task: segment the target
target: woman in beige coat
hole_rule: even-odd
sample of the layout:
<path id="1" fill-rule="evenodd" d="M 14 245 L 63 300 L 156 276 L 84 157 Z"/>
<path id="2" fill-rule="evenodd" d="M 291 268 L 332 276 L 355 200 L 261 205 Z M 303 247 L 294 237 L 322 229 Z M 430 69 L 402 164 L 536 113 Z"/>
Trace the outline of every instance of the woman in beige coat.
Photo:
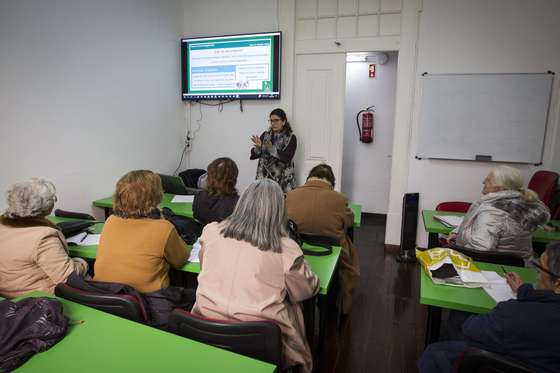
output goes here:
<path id="1" fill-rule="evenodd" d="M 310 372 L 312 368 L 312 356 L 305 337 L 304 322 L 300 302 L 313 296 L 319 291 L 319 280 L 304 261 L 303 253 L 297 244 L 286 235 L 286 215 L 282 191 L 277 183 L 268 179 L 262 179 L 251 184 L 241 197 L 232 215 L 221 223 L 212 223 L 206 226 L 200 239 L 201 243 L 200 259 L 201 269 L 198 279 L 196 302 L 192 312 L 205 317 L 244 321 L 271 320 L 278 324 L 282 332 L 284 368 L 301 364 L 303 372 Z"/>
<path id="2" fill-rule="evenodd" d="M 45 217 L 50 214 L 56 201 L 54 185 L 46 180 L 34 179 L 28 182 L 15 184 L 7 193 L 7 210 L 0 218 L 0 296 L 11 298 L 19 296 L 32 291 L 41 291 L 53 294 L 56 285 L 66 281 L 67 277 L 75 270 L 80 277 L 86 274 L 88 267 L 86 262 L 82 258 L 69 258 L 65 238 L 55 225 L 48 221 Z"/>

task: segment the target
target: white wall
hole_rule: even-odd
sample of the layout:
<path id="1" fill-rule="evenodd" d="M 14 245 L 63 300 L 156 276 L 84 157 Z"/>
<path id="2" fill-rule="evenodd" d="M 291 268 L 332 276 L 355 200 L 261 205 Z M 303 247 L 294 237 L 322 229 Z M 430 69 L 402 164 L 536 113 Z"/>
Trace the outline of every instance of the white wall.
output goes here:
<path id="1" fill-rule="evenodd" d="M 473 201 L 479 197 L 483 178 L 495 164 L 491 163 L 413 159 L 416 149 L 420 99 L 418 92 L 418 75 L 425 71 L 432 73 L 483 73 L 560 71 L 560 49 L 557 44 L 560 39 L 560 2 L 553 0 L 527 1 L 517 0 L 473 0 L 469 1 L 453 0 L 424 0 L 420 21 L 415 105 L 411 126 L 412 134 L 408 160 L 409 173 L 407 191 L 420 193 L 420 208 L 433 209 L 438 202 L 448 200 Z M 559 80 L 555 79 L 544 154 L 544 164 L 539 168 L 560 171 L 559 90 Z M 527 181 L 538 167 L 525 165 L 513 165 L 520 169 Z M 417 244 L 426 247 L 427 237 L 420 219 Z M 395 225 L 387 228 L 388 243 L 395 243 L 391 238 L 399 227 Z M 405 143 L 406 137 L 395 138 L 395 143 Z"/>
<path id="2" fill-rule="evenodd" d="M 145 168 L 163 172 L 172 172 L 176 166 L 185 127 L 184 109 L 180 99 L 179 39 L 183 25 L 183 3 L 178 0 L 163 1 L 133 0 L 110 1 L 36 0 L 0 1 L 0 157 L 2 161 L 0 176 L 0 193 L 4 193 L 11 183 L 37 176 L 51 179 L 57 185 L 59 201 L 57 207 L 88 212 L 92 211 L 91 200 L 110 195 L 119 176 L 132 169 Z M 5 208 L 5 200 L 0 198 L 0 210 Z"/>
<path id="3" fill-rule="evenodd" d="M 239 101 L 224 105 L 221 113 L 217 107 L 201 106 L 197 104 L 187 105 L 188 126 L 196 135 L 188 160 L 188 167 L 205 169 L 214 158 L 225 156 L 232 158 L 239 167 L 238 188 L 243 191 L 255 178 L 257 161 L 249 161 L 249 155 L 252 144 L 250 140 L 251 135 L 260 134 L 268 128 L 268 115 L 274 108 L 282 107 L 291 120 L 291 72 L 293 68 L 292 52 L 293 48 L 293 14 L 282 15 L 282 11 L 293 12 L 293 1 L 286 11 L 286 3 L 281 7 L 276 0 L 246 0 L 240 1 L 218 0 L 185 0 L 184 27 L 183 37 L 207 36 L 272 31 L 280 29 L 283 33 L 282 63 L 281 100 L 249 100 L 243 101 L 244 112 L 240 112 Z M 290 122 L 297 136 L 298 128 L 301 124 Z M 198 121 L 202 112 L 202 120 Z"/>
<path id="4" fill-rule="evenodd" d="M 341 184 L 342 191 L 352 202 L 361 204 L 363 212 L 386 214 L 388 208 L 391 167 L 391 159 L 393 140 L 397 63 L 397 52 L 386 53 L 389 59 L 384 65 L 376 63 L 376 78 L 368 78 L 369 62 L 349 62 L 346 66 L 346 88 L 344 138 L 344 148 Z M 372 143 L 366 144 L 359 141 L 359 136 L 356 124 L 356 114 L 361 110 L 375 104 L 374 139 Z"/>

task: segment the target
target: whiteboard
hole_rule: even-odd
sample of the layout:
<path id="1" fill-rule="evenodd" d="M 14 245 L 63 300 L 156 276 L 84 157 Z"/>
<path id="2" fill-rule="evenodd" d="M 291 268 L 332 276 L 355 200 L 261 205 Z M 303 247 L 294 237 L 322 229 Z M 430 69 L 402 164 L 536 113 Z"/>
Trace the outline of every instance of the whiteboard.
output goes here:
<path id="1" fill-rule="evenodd" d="M 553 73 L 539 74 L 478 74 L 438 75 L 424 74 L 421 79 L 421 100 L 418 142 L 416 153 L 417 158 L 431 158 L 465 160 L 480 160 L 504 162 L 541 164 L 542 160 L 547 118 L 553 77 Z"/>

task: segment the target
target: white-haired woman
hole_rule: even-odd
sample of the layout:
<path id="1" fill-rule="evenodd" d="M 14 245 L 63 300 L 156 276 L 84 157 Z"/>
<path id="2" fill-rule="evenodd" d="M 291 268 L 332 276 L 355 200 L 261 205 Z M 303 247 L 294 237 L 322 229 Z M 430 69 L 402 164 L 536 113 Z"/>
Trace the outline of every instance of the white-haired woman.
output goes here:
<path id="1" fill-rule="evenodd" d="M 462 224 L 453 231 L 448 239 L 456 241 L 457 245 L 479 250 L 500 252 L 516 254 L 524 258 L 525 263 L 529 264 L 533 257 L 531 234 L 541 225 L 546 224 L 550 218 L 550 213 L 548 209 L 539 199 L 536 193 L 523 187 L 524 183 L 520 173 L 517 169 L 506 166 L 499 166 L 492 169 L 483 182 L 482 197 L 471 206 L 464 218 Z"/>
<path id="2" fill-rule="evenodd" d="M 277 323 L 282 331 L 283 345 L 283 364 L 285 368 L 300 364 L 303 372 L 310 372 L 312 368 L 312 356 L 305 338 L 305 332 L 300 302 L 315 295 L 319 289 L 319 280 L 304 261 L 303 253 L 297 243 L 288 237 L 286 229 L 286 212 L 283 192 L 277 183 L 267 178 L 252 183 L 240 198 L 232 215 L 220 223 L 211 223 L 204 228 L 200 241 L 202 246 L 199 256 L 202 270 L 198 277 L 198 287 L 193 312 L 206 317 L 242 321 L 271 320 Z"/>
<path id="3" fill-rule="evenodd" d="M 15 184 L 6 193 L 8 207 L 4 214 L 0 216 L 0 295 L 10 298 L 19 296 L 31 291 L 41 291 L 53 294 L 56 284 L 65 282 L 68 276 L 75 270 L 81 277 L 87 273 L 88 265 L 82 258 L 69 258 L 65 238 L 55 225 L 48 221 L 45 217 L 50 214 L 56 201 L 55 188 L 53 184 L 48 181 L 40 179 L 33 179 L 29 181 Z"/>

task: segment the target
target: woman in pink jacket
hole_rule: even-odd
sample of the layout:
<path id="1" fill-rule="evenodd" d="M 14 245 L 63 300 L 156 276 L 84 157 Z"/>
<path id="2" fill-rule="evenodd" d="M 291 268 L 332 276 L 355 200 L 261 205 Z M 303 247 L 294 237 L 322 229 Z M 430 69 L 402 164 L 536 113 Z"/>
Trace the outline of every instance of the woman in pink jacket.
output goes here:
<path id="1" fill-rule="evenodd" d="M 283 192 L 277 183 L 267 178 L 252 183 L 242 195 L 232 215 L 220 223 L 211 223 L 204 228 L 201 238 L 201 250 L 199 256 L 202 270 L 198 277 L 198 286 L 195 306 L 192 312 L 210 318 L 246 321 L 271 320 L 278 324 L 282 332 L 284 368 L 301 364 L 303 372 L 310 372 L 312 368 L 312 356 L 305 337 L 304 322 L 300 303 L 316 294 L 319 290 L 319 280 L 304 261 L 303 253 L 297 243 L 289 238 L 286 229 L 286 213 Z"/>
<path id="2" fill-rule="evenodd" d="M 87 273 L 88 265 L 82 258 L 70 258 L 65 238 L 55 225 L 46 219 L 53 209 L 56 198 L 54 185 L 46 180 L 38 179 L 33 179 L 27 182 L 17 183 L 7 192 L 7 208 L 5 213 L 0 216 L 0 296 L 11 298 L 19 296 L 31 291 L 41 291 L 53 294 L 56 285 L 66 281 L 67 277 L 75 270 L 80 277 Z"/>

